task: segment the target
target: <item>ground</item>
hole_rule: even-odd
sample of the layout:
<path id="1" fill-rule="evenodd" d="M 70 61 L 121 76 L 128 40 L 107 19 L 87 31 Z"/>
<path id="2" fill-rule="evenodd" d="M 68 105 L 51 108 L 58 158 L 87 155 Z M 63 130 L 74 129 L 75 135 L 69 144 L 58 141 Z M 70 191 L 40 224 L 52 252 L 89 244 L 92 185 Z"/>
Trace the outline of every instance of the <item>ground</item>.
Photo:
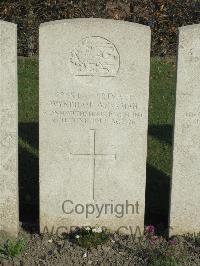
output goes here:
<path id="1" fill-rule="evenodd" d="M 200 236 L 196 237 L 193 236 L 177 237 L 172 240 L 166 240 L 160 237 L 159 238 L 152 236 L 150 242 L 148 238 L 143 241 L 134 239 L 131 235 L 127 236 L 114 234 L 110 235 L 107 242 L 96 247 L 85 248 L 79 245 L 68 235 L 60 236 L 53 236 L 46 234 L 42 236 L 38 234 L 29 234 L 21 231 L 21 233 L 26 242 L 23 252 L 19 252 L 14 258 L 2 259 L 0 257 L 0 266 L 23 266 L 46 265 L 52 266 L 77 265 L 89 265 L 108 266 L 112 265 L 149 266 L 200 266 Z"/>

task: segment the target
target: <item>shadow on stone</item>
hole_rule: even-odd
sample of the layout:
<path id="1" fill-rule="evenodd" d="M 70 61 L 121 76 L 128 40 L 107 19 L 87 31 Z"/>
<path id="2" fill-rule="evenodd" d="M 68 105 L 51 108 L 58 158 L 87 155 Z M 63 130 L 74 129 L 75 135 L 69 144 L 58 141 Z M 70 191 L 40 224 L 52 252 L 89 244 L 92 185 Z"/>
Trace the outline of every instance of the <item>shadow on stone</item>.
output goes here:
<path id="1" fill-rule="evenodd" d="M 30 231 L 38 231 L 39 225 L 39 160 L 38 156 L 31 151 L 31 148 L 38 150 L 39 142 L 39 127 L 38 123 L 19 123 L 19 139 L 23 142 L 19 144 L 19 207 L 20 221 L 22 224 L 23 229 Z"/>
<path id="2" fill-rule="evenodd" d="M 167 175 L 163 172 L 147 164 L 147 172 L 146 189 L 146 193 L 145 216 L 145 225 L 149 225 L 150 224 L 154 225 L 158 229 L 158 233 L 164 234 L 167 235 L 168 233 L 168 225 L 169 209 L 170 187 L 170 176 Z"/>
<path id="3" fill-rule="evenodd" d="M 164 124 L 162 125 L 153 125 L 149 126 L 148 133 L 151 136 L 161 141 L 163 141 L 171 145 L 172 145 L 173 126 L 172 125 Z"/>

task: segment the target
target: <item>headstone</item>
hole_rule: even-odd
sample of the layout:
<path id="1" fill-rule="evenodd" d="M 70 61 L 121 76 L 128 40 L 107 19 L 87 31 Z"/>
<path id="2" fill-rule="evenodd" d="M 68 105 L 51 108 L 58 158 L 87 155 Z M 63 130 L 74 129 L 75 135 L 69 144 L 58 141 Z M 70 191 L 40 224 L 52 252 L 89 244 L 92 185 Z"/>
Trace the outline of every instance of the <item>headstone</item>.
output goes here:
<path id="1" fill-rule="evenodd" d="M 18 136 L 18 126 L 17 89 L 17 28 L 15 24 L 7 22 L 0 21 L 0 231 L 4 231 L 13 236 L 16 236 L 18 232 Z"/>
<path id="2" fill-rule="evenodd" d="M 144 223 L 147 140 L 148 110 L 150 55 L 150 31 L 149 27 L 127 22 L 98 19 L 72 19 L 46 23 L 40 26 L 40 213 L 41 233 L 46 229 L 50 230 L 66 226 L 66 230 L 70 230 L 69 226 L 105 226 L 112 230 L 117 230 L 121 226 L 125 226 L 125 232 L 128 226 L 140 226 L 142 231 Z M 103 209 L 98 216 L 98 207 Z M 87 215 L 87 208 L 92 214 Z"/>
<path id="3" fill-rule="evenodd" d="M 172 189 L 171 200 L 170 234 L 172 235 L 176 234 L 193 233 L 200 231 L 200 149 L 200 25 L 180 27 L 179 38 L 178 64 L 176 106 L 173 160 Z"/>

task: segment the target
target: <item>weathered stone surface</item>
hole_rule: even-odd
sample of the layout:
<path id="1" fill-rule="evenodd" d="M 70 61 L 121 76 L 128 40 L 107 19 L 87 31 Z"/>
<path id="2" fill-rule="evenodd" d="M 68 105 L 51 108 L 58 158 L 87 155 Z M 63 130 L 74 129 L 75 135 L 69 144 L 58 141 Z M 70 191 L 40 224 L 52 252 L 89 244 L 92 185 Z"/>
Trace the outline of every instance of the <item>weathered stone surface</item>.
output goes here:
<path id="1" fill-rule="evenodd" d="M 69 231 L 69 226 L 103 225 L 116 231 L 120 226 L 144 227 L 144 221 L 147 139 L 148 111 L 150 52 L 150 31 L 148 27 L 132 23 L 118 21 L 95 19 L 74 19 L 45 23 L 40 28 L 40 217 L 41 233 L 46 226 L 50 230 L 66 225 Z M 95 205 L 95 213 L 86 216 L 86 210 L 81 214 L 74 213 L 76 204 L 82 204 L 77 207 L 77 212 L 82 212 L 82 205 L 90 204 Z M 97 206 L 105 208 L 98 219 Z M 124 204 L 124 215 L 120 214 L 123 207 L 116 204 Z M 106 208 L 103 204 L 110 204 L 105 215 Z M 94 208 L 89 205 L 90 213 Z M 131 230 L 125 228 L 125 233 Z M 71 212 L 74 207 L 72 214 L 65 214 Z M 135 206 L 127 206 L 128 203 Z M 126 215 L 126 206 L 128 210 Z"/>
<path id="2" fill-rule="evenodd" d="M 16 25 L 8 22 L 0 21 L 0 231 L 4 231 L 15 237 L 18 232 L 18 139 L 17 134 L 18 136 L 17 103 L 17 30 Z"/>
<path id="3" fill-rule="evenodd" d="M 175 127 L 173 165 L 172 185 L 171 206 L 171 219 L 170 217 L 171 234 L 180 234 L 189 232 L 192 233 L 200 231 L 200 25 L 193 25 L 180 28 L 178 59 L 177 91 L 176 102 Z"/>

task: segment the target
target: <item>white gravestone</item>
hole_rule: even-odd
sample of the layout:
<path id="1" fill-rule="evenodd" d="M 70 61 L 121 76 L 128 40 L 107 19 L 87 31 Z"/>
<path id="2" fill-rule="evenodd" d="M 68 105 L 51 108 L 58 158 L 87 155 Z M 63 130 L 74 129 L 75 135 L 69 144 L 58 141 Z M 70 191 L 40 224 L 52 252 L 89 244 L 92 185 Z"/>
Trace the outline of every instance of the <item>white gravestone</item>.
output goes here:
<path id="1" fill-rule="evenodd" d="M 40 31 L 40 213 L 41 233 L 46 228 L 50 230 L 63 226 L 67 226 L 66 231 L 71 226 L 104 226 L 115 231 L 121 226 L 139 226 L 143 228 L 144 222 L 147 138 L 150 55 L 150 31 L 149 27 L 127 22 L 97 19 L 72 19 L 41 24 Z M 98 216 L 98 208 L 102 206 L 102 212 Z M 87 208 L 94 213 L 87 216 Z M 126 214 L 122 215 L 123 207 Z"/>
<path id="2" fill-rule="evenodd" d="M 170 228 L 171 226 L 170 235 L 183 234 L 188 232 L 193 233 L 200 231 L 200 25 L 193 25 L 180 28 L 179 38 L 178 64 L 176 105 L 176 106 L 173 160 L 172 189 L 171 201 Z"/>
<path id="3" fill-rule="evenodd" d="M 0 21 L 0 231 L 4 231 L 13 236 L 18 235 L 18 136 L 18 126 L 17 89 L 17 29 L 16 25 L 8 22 Z"/>

